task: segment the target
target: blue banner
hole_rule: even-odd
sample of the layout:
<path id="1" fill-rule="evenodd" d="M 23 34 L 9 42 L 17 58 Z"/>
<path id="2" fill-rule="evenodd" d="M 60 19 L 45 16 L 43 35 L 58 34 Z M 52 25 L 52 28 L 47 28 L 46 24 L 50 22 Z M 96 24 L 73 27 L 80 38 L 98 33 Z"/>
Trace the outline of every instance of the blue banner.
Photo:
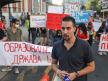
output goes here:
<path id="1" fill-rule="evenodd" d="M 86 11 L 73 11 L 75 12 L 71 12 L 71 16 L 75 18 L 77 24 L 78 23 L 87 23 L 89 19 L 90 15 L 90 12 Z"/>

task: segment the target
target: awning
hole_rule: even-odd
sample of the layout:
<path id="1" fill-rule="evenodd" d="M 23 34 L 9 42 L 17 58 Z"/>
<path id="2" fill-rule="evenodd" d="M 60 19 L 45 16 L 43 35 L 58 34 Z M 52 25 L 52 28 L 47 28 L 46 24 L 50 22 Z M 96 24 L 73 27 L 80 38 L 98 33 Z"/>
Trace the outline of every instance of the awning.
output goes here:
<path id="1" fill-rule="evenodd" d="M 18 0 L 0 0 L 0 8 L 1 8 L 6 5 L 8 4 L 20 2 L 22 1 Z"/>

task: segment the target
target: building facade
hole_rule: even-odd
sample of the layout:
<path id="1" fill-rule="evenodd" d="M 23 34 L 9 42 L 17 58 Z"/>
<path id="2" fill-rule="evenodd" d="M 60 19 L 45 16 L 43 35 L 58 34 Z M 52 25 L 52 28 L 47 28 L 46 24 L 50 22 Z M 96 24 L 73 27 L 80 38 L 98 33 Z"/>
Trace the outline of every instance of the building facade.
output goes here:
<path id="1" fill-rule="evenodd" d="M 12 13 L 16 13 L 25 12 L 31 12 L 32 6 L 32 1 L 34 0 L 20 0 L 21 2 L 10 4 L 10 8 Z M 5 5 L 2 9 L 3 13 L 7 13 L 8 11 L 8 5 Z M 28 7 L 28 5 L 29 5 L 29 6 Z"/>
<path id="2" fill-rule="evenodd" d="M 20 0 L 21 2 L 10 4 L 10 11 L 13 13 L 19 13 L 24 12 L 37 13 L 45 13 L 46 11 L 46 4 L 51 0 Z M 5 5 L 2 9 L 3 14 L 4 13 L 8 13 L 9 9 L 8 11 L 8 5 Z"/>

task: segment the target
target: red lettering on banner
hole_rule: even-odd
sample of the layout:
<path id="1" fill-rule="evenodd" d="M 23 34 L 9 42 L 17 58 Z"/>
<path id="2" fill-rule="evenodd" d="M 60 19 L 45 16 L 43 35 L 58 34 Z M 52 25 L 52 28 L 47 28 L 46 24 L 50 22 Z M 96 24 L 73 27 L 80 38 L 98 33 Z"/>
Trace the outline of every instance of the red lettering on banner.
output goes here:
<path id="1" fill-rule="evenodd" d="M 38 45 L 35 49 L 35 52 L 40 52 L 40 49 Z"/>
<path id="2" fill-rule="evenodd" d="M 107 34 L 105 35 L 102 36 L 102 41 L 108 41 L 108 35 Z"/>
<path id="3" fill-rule="evenodd" d="M 40 56 L 36 55 L 14 55 L 14 59 L 12 63 L 12 64 L 16 64 L 29 63 L 36 63 L 41 62 L 41 60 Z"/>
<path id="4" fill-rule="evenodd" d="M 35 46 L 30 46 L 31 52 L 34 52 L 35 50 Z"/>
<path id="5" fill-rule="evenodd" d="M 38 57 L 38 61 L 41 61 L 41 57 L 39 55 Z"/>
<path id="6" fill-rule="evenodd" d="M 10 48 L 9 43 L 5 43 L 4 45 L 4 49 L 6 52 L 10 52 L 9 51 Z"/>
<path id="7" fill-rule="evenodd" d="M 44 47 L 43 50 L 43 52 L 47 53 L 48 52 L 47 49 L 48 51 L 47 47 Z"/>
<path id="8" fill-rule="evenodd" d="M 104 41 L 106 37 L 107 36 L 102 36 L 102 41 Z"/>
<path id="9" fill-rule="evenodd" d="M 11 43 L 10 48 L 10 52 L 15 52 L 15 43 Z"/>
<path id="10" fill-rule="evenodd" d="M 26 52 L 26 45 L 27 44 L 23 43 L 22 52 Z"/>
<path id="11" fill-rule="evenodd" d="M 19 44 L 15 43 L 15 49 L 19 48 L 18 47 L 18 45 Z"/>
<path id="12" fill-rule="evenodd" d="M 14 55 L 14 59 L 12 63 L 13 64 L 19 64 L 18 61 L 18 55 Z"/>
<path id="13" fill-rule="evenodd" d="M 47 53 L 48 51 L 47 47 L 40 46 L 32 45 L 24 43 L 5 43 L 4 46 L 4 50 L 7 52 L 38 52 Z"/>
<path id="14" fill-rule="evenodd" d="M 18 51 L 21 51 L 21 44 L 19 44 L 18 47 Z"/>
<path id="15" fill-rule="evenodd" d="M 105 43 L 102 43 L 101 45 L 101 49 L 105 49 Z"/>
<path id="16" fill-rule="evenodd" d="M 108 42 L 107 44 L 107 51 L 108 49 Z"/>
<path id="17" fill-rule="evenodd" d="M 24 55 L 19 55 L 18 60 L 19 60 L 19 64 L 22 63 L 23 63 Z"/>
<path id="18" fill-rule="evenodd" d="M 108 36 L 107 34 L 106 41 L 108 41 Z"/>
<path id="19" fill-rule="evenodd" d="M 32 45 L 26 44 L 26 51 L 31 51 L 30 47 L 31 48 L 30 46 Z"/>
<path id="20" fill-rule="evenodd" d="M 38 47 L 34 48 L 35 51 L 33 52 L 41 52 L 46 53 L 47 51 L 47 47 L 36 46 Z"/>
<path id="21" fill-rule="evenodd" d="M 101 43 L 101 49 L 107 49 L 108 51 L 108 43 Z"/>

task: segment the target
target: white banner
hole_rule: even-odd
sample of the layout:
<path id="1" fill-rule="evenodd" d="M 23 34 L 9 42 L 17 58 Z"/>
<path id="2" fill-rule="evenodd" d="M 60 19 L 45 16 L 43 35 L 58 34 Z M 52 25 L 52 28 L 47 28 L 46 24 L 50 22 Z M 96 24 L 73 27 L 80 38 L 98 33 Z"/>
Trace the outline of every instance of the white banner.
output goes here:
<path id="1" fill-rule="evenodd" d="M 48 6 L 48 13 L 53 13 L 62 14 L 63 12 L 63 6 L 59 6 L 52 5 Z"/>
<path id="2" fill-rule="evenodd" d="M 73 2 L 69 3 L 65 3 L 65 13 L 69 13 L 69 14 L 74 11 L 80 11 L 81 4 L 80 3 L 80 2 Z"/>
<path id="3" fill-rule="evenodd" d="M 33 15 L 35 16 L 30 16 L 30 27 L 33 28 L 46 27 L 46 16 L 44 15 L 35 15 L 37 16 Z"/>
<path id="4" fill-rule="evenodd" d="M 12 66 L 46 66 L 51 65 L 51 57 L 52 47 L 44 46 L 36 45 L 24 42 L 0 42 L 0 65 L 7 66 L 7 65 Z"/>
<path id="5" fill-rule="evenodd" d="M 100 40 L 99 47 L 99 51 L 108 51 L 108 34 L 102 34 Z"/>
<path id="6" fill-rule="evenodd" d="M 95 31 L 97 32 L 99 29 L 102 23 L 97 21 L 98 22 L 93 22 L 93 26 Z"/>

